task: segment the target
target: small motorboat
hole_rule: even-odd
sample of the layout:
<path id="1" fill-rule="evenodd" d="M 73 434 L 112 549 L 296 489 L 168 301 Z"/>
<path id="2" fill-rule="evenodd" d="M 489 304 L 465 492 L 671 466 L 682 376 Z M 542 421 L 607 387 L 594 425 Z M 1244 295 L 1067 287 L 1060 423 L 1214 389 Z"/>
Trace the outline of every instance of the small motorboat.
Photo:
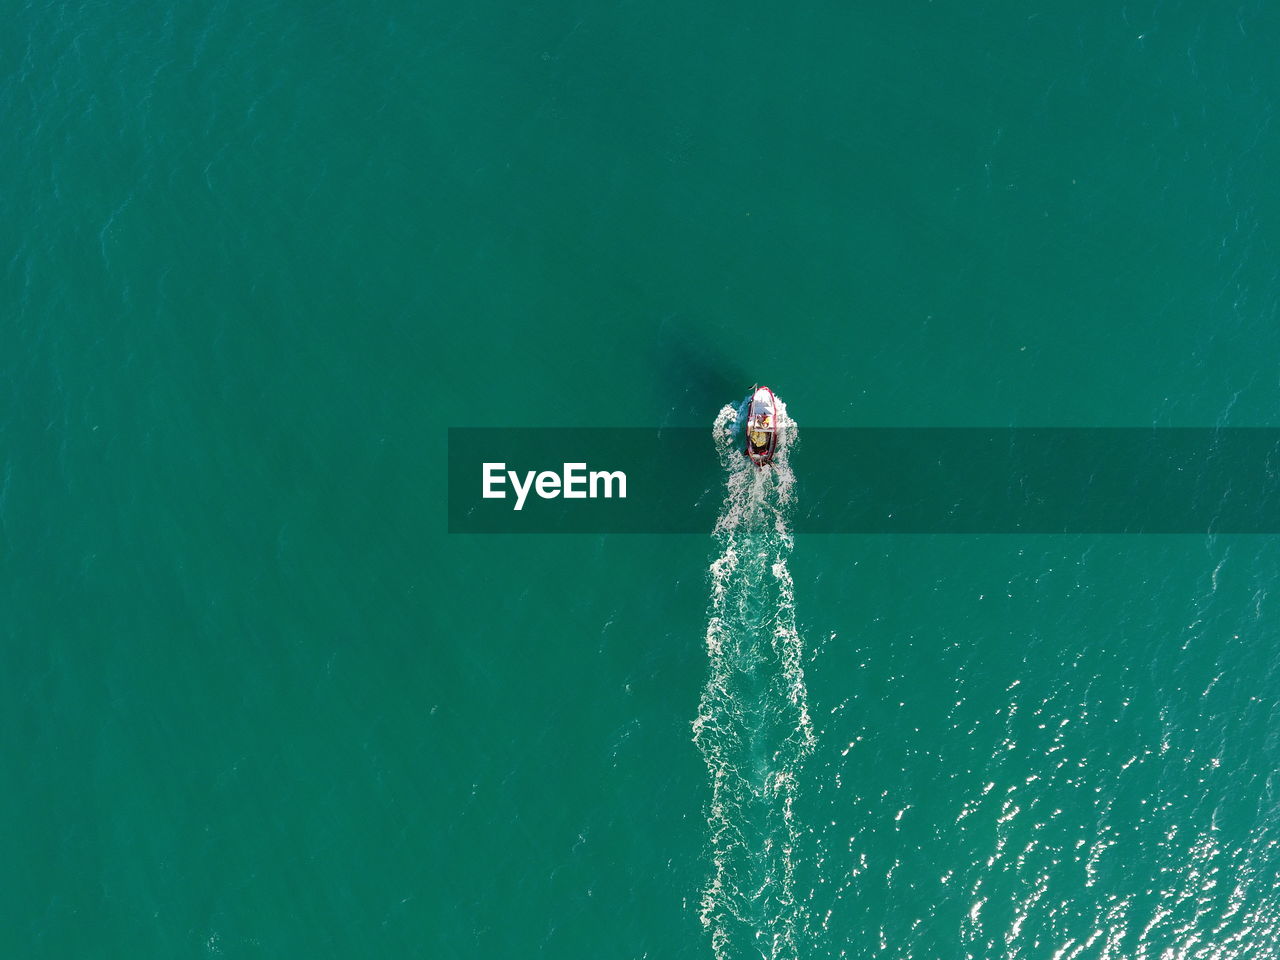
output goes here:
<path id="1" fill-rule="evenodd" d="M 748 409 L 745 432 L 746 436 L 745 455 L 759 467 L 770 463 L 776 449 L 778 433 L 777 406 L 773 393 L 768 386 L 758 386 L 754 388 Z"/>

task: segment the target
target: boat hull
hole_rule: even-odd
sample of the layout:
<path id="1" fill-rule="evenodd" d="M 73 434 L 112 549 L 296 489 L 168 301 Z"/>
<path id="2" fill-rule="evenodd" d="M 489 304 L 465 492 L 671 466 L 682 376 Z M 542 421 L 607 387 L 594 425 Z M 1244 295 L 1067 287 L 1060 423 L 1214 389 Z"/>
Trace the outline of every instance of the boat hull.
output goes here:
<path id="1" fill-rule="evenodd" d="M 762 467 L 770 463 L 776 450 L 778 437 L 777 404 L 771 390 L 766 386 L 759 386 L 754 389 L 747 414 L 744 453 L 757 466 Z"/>

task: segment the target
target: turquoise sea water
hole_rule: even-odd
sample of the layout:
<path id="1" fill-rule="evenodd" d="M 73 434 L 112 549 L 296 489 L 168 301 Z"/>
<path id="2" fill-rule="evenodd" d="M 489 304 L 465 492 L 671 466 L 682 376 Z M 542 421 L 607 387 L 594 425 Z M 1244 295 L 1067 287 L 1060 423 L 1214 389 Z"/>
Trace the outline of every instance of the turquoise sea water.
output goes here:
<path id="1" fill-rule="evenodd" d="M 16 3 L 0 33 L 0 469 L 0 955 L 18 957 L 758 957 L 1267 959 L 1280 941 L 1277 545 L 1271 537 L 798 537 L 765 546 L 787 562 L 813 744 L 784 753 L 777 685 L 762 673 L 737 721 L 763 776 L 786 771 L 785 788 L 750 795 L 729 825 L 751 839 L 735 866 L 762 891 L 705 911 L 718 845 L 711 768 L 693 733 L 715 667 L 707 642 L 721 541 L 707 536 L 450 536 L 445 533 L 446 426 L 705 426 L 757 380 L 770 383 L 804 425 L 1275 425 L 1280 386 L 1275 5 L 926 3 L 867 5 L 512 4 Z"/>

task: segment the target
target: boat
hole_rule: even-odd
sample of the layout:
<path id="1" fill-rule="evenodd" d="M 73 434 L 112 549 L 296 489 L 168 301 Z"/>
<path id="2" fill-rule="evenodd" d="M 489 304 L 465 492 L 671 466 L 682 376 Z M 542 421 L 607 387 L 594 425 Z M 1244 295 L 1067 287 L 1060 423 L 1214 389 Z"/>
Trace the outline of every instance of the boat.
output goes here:
<path id="1" fill-rule="evenodd" d="M 772 462 L 778 439 L 777 405 L 773 394 L 769 387 L 756 385 L 753 391 L 748 409 L 745 432 L 746 436 L 745 455 L 760 468 Z"/>

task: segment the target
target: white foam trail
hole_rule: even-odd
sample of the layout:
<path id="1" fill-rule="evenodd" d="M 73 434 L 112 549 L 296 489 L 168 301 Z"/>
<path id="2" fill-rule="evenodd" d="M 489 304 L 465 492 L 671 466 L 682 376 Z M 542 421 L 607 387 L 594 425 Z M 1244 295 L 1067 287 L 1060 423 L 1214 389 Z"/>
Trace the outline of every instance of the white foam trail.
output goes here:
<path id="1" fill-rule="evenodd" d="M 718 960 L 797 958 L 806 926 L 804 905 L 796 900 L 793 853 L 800 832 L 793 815 L 799 765 L 815 744 L 802 667 L 803 644 L 795 625 L 794 587 L 787 563 L 793 544 L 790 523 L 794 479 L 788 459 L 799 430 L 777 399 L 778 444 L 771 466 L 757 469 L 743 454 L 735 407 L 723 407 L 712 430 L 727 477 L 725 501 L 714 531 L 721 553 L 711 565 L 711 604 L 706 636 L 710 672 L 693 726 L 694 740 L 707 762 L 713 792 L 708 813 L 713 871 L 701 901 L 700 913 Z"/>

